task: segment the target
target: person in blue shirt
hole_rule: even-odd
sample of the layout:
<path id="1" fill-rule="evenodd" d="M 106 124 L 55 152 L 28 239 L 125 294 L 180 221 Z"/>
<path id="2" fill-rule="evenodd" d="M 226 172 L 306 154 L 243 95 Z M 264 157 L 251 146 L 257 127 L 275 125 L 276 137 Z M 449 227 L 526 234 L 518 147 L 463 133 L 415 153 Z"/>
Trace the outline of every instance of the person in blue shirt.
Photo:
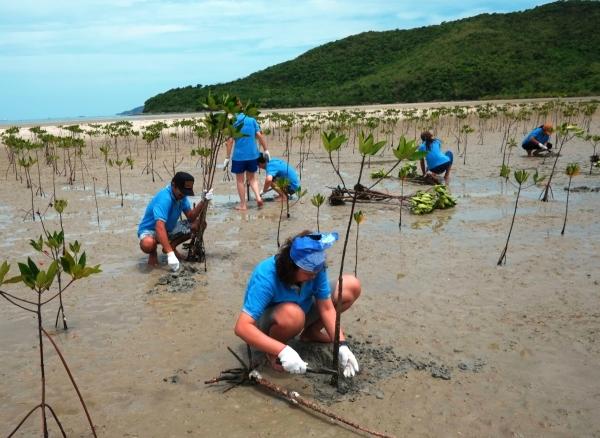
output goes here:
<path id="1" fill-rule="evenodd" d="M 163 252 L 167 254 L 168 265 L 174 271 L 179 270 L 179 261 L 183 258 L 176 250 L 177 245 L 189 239 L 192 231 L 197 231 L 201 225 L 198 219 L 204 203 L 209 202 L 213 197 L 212 189 L 205 193 L 201 202 L 193 210 L 187 196 L 194 196 L 193 186 L 195 177 L 185 172 L 177 172 L 169 185 L 160 190 L 153 198 L 147 207 L 138 228 L 138 235 L 140 247 L 143 252 L 149 255 L 148 264 L 152 266 L 158 266 L 157 245 L 161 244 Z M 180 221 L 181 212 L 185 215 L 188 220 Z"/>
<path id="2" fill-rule="evenodd" d="M 229 138 L 226 143 L 226 158 L 224 162 L 224 168 L 228 167 L 231 157 L 231 172 L 236 175 L 236 185 L 240 200 L 240 204 L 235 209 L 242 211 L 247 210 L 245 180 L 247 181 L 255 196 L 258 206 L 262 207 L 263 201 L 260 195 L 256 173 L 258 169 L 257 162 L 259 151 L 256 142 L 257 139 L 263 149 L 265 154 L 269 156 L 266 140 L 257 121 L 252 117 L 248 116 L 242 112 L 238 114 L 234 126 L 244 135 L 236 139 Z M 239 100 L 238 105 L 242 106 Z"/>
<path id="3" fill-rule="evenodd" d="M 258 159 L 258 167 L 266 170 L 266 175 L 262 191 L 260 192 L 261 196 L 268 191 L 273 190 L 284 199 L 284 195 L 288 197 L 296 192 L 300 186 L 300 181 L 294 167 L 287 162 L 277 158 L 267 159 L 266 155 L 261 153 Z M 276 184 L 277 180 L 282 180 L 284 179 L 288 181 L 287 189 L 287 193 L 284 193 Z"/>
<path id="4" fill-rule="evenodd" d="M 553 132 L 553 128 L 552 124 L 546 123 L 534 129 L 523 139 L 522 146 L 527 152 L 528 156 L 536 156 L 543 152 L 549 152 L 553 145 L 549 142 L 550 136 Z"/>
<path id="5" fill-rule="evenodd" d="M 300 374 L 305 373 L 308 365 L 287 342 L 299 334 L 301 340 L 316 342 L 334 342 L 336 313 L 335 306 L 338 295 L 337 282 L 333 293 L 327 274 L 325 250 L 333 245 L 338 238 L 337 233 L 313 233 L 309 231 L 304 231 L 284 242 L 277 254 L 262 261 L 255 268 L 248 283 L 242 309 L 235 327 L 235 334 L 251 346 L 266 353 L 274 369 Z M 358 362 L 346 343 L 343 331 L 340 328 L 339 362 L 344 375 L 348 377 L 354 376 L 359 370 Z M 342 311 L 348 310 L 360 296 L 361 288 L 359 280 L 351 275 L 343 275 Z"/>
<path id="6" fill-rule="evenodd" d="M 450 174 L 453 162 L 453 153 L 449 150 L 442 154 L 440 139 L 434 138 L 430 131 L 423 131 L 420 137 L 423 142 L 419 147 L 419 151 L 426 151 L 427 153 L 425 159 L 420 159 L 420 165 L 423 176 L 431 176 L 437 183 L 439 175 L 444 174 L 444 181 L 447 186 L 450 179 Z M 427 166 L 424 165 L 426 161 Z"/>

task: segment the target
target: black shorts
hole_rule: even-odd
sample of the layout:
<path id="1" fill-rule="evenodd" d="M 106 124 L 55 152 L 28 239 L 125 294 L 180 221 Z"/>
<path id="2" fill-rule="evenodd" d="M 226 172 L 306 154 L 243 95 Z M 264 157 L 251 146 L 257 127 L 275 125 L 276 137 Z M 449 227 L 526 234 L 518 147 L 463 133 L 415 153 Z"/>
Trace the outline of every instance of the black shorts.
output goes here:
<path id="1" fill-rule="evenodd" d="M 531 142 L 529 142 L 522 144 L 522 148 L 526 150 L 526 151 L 541 150 L 542 148 L 536 143 L 534 143 L 530 141 Z M 552 147 L 552 145 L 549 141 L 546 145 L 546 146 L 549 151 Z"/>

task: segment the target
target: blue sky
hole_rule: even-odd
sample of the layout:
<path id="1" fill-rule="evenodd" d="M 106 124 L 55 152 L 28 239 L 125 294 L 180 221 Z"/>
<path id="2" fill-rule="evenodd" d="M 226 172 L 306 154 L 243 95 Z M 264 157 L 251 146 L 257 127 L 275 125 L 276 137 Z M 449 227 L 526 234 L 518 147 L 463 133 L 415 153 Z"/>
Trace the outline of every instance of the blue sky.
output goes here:
<path id="1" fill-rule="evenodd" d="M 149 97 L 175 87 L 226 82 L 293 58 L 316 46 L 362 32 L 413 28 L 462 18 L 486 12 L 507 12 L 526 9 L 550 2 L 529 0 L 396 1 L 392 0 L 195 0 L 2 0 L 0 4 L 0 120 L 11 120 L 110 115 L 141 105 Z"/>

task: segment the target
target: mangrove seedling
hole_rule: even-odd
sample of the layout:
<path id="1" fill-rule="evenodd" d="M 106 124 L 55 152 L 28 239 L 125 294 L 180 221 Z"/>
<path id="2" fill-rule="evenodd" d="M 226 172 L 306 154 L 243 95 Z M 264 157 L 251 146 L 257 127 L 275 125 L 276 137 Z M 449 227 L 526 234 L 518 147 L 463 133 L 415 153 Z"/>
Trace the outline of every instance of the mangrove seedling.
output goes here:
<path id="1" fill-rule="evenodd" d="M 569 201 L 570 190 L 572 178 L 580 173 L 580 167 L 578 163 L 569 163 L 566 168 L 565 174 L 569 177 L 567 192 L 567 195 L 565 213 L 564 221 L 561 233 L 561 235 L 564 235 L 567 220 Z"/>
<path id="2" fill-rule="evenodd" d="M 357 225 L 356 235 L 355 248 L 355 262 L 354 275 L 357 276 L 358 251 L 359 243 L 359 229 L 360 225 L 364 222 L 365 218 L 365 216 L 361 209 L 360 211 L 354 213 L 353 217 Z"/>
<path id="3" fill-rule="evenodd" d="M 52 415 L 63 436 L 66 436 L 64 429 L 55 411 L 46 401 L 46 371 L 44 359 L 44 336 L 50 341 L 61 361 L 77 394 L 84 411 L 93 436 L 96 437 L 96 431 L 83 398 L 62 353 L 50 335 L 43 327 L 42 307 L 57 297 L 60 293 L 56 293 L 49 298 L 45 298 L 45 293 L 50 291 L 58 273 L 61 269 L 72 278 L 62 290 L 70 286 L 76 281 L 97 273 L 101 272 L 99 265 L 87 267 L 85 251 L 80 257 L 67 251 L 60 257 L 60 261 L 54 259 L 44 272 L 30 257 L 25 263 L 18 263 L 20 275 L 7 279 L 6 274 L 10 271 L 10 266 L 6 260 L 0 266 L 0 288 L 6 284 L 22 283 L 34 292 L 36 299 L 26 299 L 0 289 L 0 296 L 17 307 L 34 314 L 37 320 L 37 333 L 39 349 L 39 358 L 41 381 L 41 402 L 32 408 L 17 425 L 8 436 L 13 436 L 24 423 L 39 407 L 41 411 L 42 433 L 44 437 L 49 437 L 48 418 L 48 412 Z M 54 246 L 58 246 L 55 241 Z"/>
<path id="4" fill-rule="evenodd" d="M 317 231 L 320 232 L 319 214 L 321 205 L 325 202 L 325 198 L 322 194 L 318 193 L 311 198 L 311 204 L 317 208 L 316 223 L 317 221 Z"/>
<path id="5" fill-rule="evenodd" d="M 499 266 L 506 264 L 506 255 L 511 235 L 513 228 L 518 207 L 518 203 L 521 191 L 524 189 L 523 184 L 529 179 L 529 174 L 526 170 L 522 169 L 514 171 L 514 178 L 518 189 L 515 201 L 514 210 L 505 246 L 504 246 L 497 264 Z M 529 186 L 535 185 L 543 181 L 544 177 L 539 176 L 537 170 L 536 170 L 533 176 L 533 184 Z"/>

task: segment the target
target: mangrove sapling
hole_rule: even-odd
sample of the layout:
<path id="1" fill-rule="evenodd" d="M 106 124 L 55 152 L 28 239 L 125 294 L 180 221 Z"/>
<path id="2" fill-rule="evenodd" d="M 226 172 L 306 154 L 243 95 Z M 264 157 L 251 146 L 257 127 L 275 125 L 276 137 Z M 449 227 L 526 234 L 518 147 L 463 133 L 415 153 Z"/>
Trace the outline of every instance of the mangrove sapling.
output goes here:
<path id="1" fill-rule="evenodd" d="M 320 232 L 319 216 L 320 210 L 321 205 L 325 202 L 325 198 L 322 194 L 318 193 L 311 198 L 311 204 L 317 208 L 316 223 L 317 221 L 317 231 Z"/>
<path id="2" fill-rule="evenodd" d="M 353 217 L 357 225 L 355 245 L 355 260 L 354 275 L 357 276 L 357 270 L 359 247 L 359 231 L 360 225 L 364 222 L 365 218 L 365 216 L 361 209 L 359 211 L 354 213 Z"/>
<path id="3" fill-rule="evenodd" d="M 120 193 L 121 201 L 121 207 L 125 206 L 124 205 L 124 196 L 122 184 L 122 169 L 125 163 L 124 160 L 120 159 L 116 159 L 114 160 L 110 159 L 109 158 L 108 163 L 111 167 L 117 167 L 119 176 Z M 128 158 L 127 157 L 128 163 L 127 163 L 132 169 L 133 162 Z"/>
<path id="4" fill-rule="evenodd" d="M 288 206 L 287 214 L 287 218 L 291 217 L 289 216 L 289 197 L 285 195 L 288 191 L 288 188 L 290 183 L 289 179 L 285 178 L 279 178 L 275 180 L 275 184 L 279 192 L 284 194 L 284 195 L 281 195 L 282 197 L 280 204 L 280 211 L 278 223 L 277 236 L 277 247 L 280 248 L 280 231 L 283 214 L 283 210 L 284 206 L 283 197 L 286 196 L 286 203 Z"/>
<path id="5" fill-rule="evenodd" d="M 44 336 L 46 336 L 54 348 L 62 363 L 77 394 L 85 414 L 93 436 L 96 437 L 96 432 L 87 408 L 80 391 L 72 375 L 71 371 L 60 350 L 43 326 L 42 307 L 57 297 L 58 293 L 46 299 L 44 294 L 50 291 L 60 268 L 72 278 L 63 289 L 63 291 L 76 281 L 97 273 L 101 272 L 99 265 L 93 266 L 87 266 L 85 252 L 79 257 L 66 252 L 57 260 L 53 260 L 46 271 L 40 269 L 32 259 L 28 258 L 26 263 L 18 263 L 20 275 L 10 278 L 5 278 L 11 267 L 6 260 L 0 266 L 0 287 L 9 284 L 21 283 L 33 290 L 37 298 L 33 300 L 22 298 L 0 289 L 0 296 L 17 307 L 36 315 L 41 383 L 41 402 L 31 409 L 12 431 L 8 436 L 13 436 L 29 417 L 39 408 L 41 412 L 42 426 L 42 433 L 44 437 L 49 437 L 49 430 L 47 418 L 47 410 L 50 412 L 63 436 L 66 436 L 64 429 L 55 411 L 46 400 L 46 371 L 44 359 Z"/>
<path id="6" fill-rule="evenodd" d="M 514 171 L 514 178 L 517 184 L 517 188 L 518 188 L 516 197 L 515 202 L 514 210 L 505 246 L 504 246 L 497 264 L 499 266 L 506 263 L 506 255 L 512 231 L 514 224 L 517 211 L 520 194 L 523 189 L 530 187 L 539 183 L 545 178 L 539 176 L 537 170 L 535 172 L 533 176 L 533 183 L 529 186 L 524 188 L 523 185 L 529 178 L 529 174 L 526 170 L 522 169 Z"/>
<path id="7" fill-rule="evenodd" d="M 551 181 L 556 168 L 557 163 L 564 145 L 575 137 L 582 137 L 584 131 L 576 125 L 570 125 L 566 123 L 562 123 L 556 130 L 557 146 L 556 156 L 545 187 L 540 196 L 543 202 L 547 202 L 548 200 L 551 189 Z"/>
<path id="8" fill-rule="evenodd" d="M 352 203 L 343 247 L 338 280 L 338 291 L 336 307 L 336 315 L 335 332 L 333 346 L 333 364 L 332 368 L 339 371 L 339 360 L 338 355 L 339 351 L 340 331 L 340 326 L 343 298 L 342 294 L 343 288 L 343 271 L 346 252 L 355 209 L 358 190 L 361 186 L 360 184 L 367 156 L 372 156 L 378 153 L 385 144 L 385 141 L 375 141 L 372 134 L 366 136 L 361 132 L 359 135 L 359 151 L 362 157 L 360 165 L 358 178 L 352 199 Z M 344 141 L 340 141 L 340 136 L 345 140 L 345 136 L 326 135 L 322 135 L 323 146 L 328 152 L 331 158 L 331 152 L 339 149 Z M 338 375 L 332 377 L 332 384 L 339 387 Z M 341 177 L 338 170 L 335 172 Z"/>
<path id="9" fill-rule="evenodd" d="M 97 199 L 96 186 L 95 181 L 96 183 L 96 177 L 94 176 L 92 176 L 93 185 L 93 189 L 95 205 L 97 216 L 97 222 L 99 232 L 100 230 L 100 221 L 98 204 Z"/>
<path id="10" fill-rule="evenodd" d="M 564 235 L 565 230 L 566 226 L 568 210 L 570 190 L 572 178 L 580 173 L 580 167 L 578 163 L 569 163 L 566 168 L 565 174 L 569 177 L 567 192 L 567 195 L 565 213 L 564 221 L 562 230 L 560 235 Z"/>
<path id="11" fill-rule="evenodd" d="M 343 178 L 339 170 L 339 160 L 338 162 L 338 166 L 335 165 L 333 161 L 332 154 L 333 151 L 337 151 L 339 156 L 339 150 L 342 144 L 348 141 L 346 136 L 342 134 L 338 136 L 334 131 L 328 132 L 330 133 L 324 132 L 321 133 L 321 137 L 322 143 L 326 151 L 327 151 L 329 160 L 335 172 L 341 180 L 343 189 L 347 189 Z"/>
<path id="12" fill-rule="evenodd" d="M 104 166 L 105 164 L 106 185 L 104 191 L 107 195 L 110 195 L 109 178 L 108 169 L 109 163 L 108 165 L 109 160 L 108 155 L 110 151 L 110 145 L 106 144 L 105 145 L 100 147 L 99 149 L 103 156 Z"/>
<path id="13" fill-rule="evenodd" d="M 472 128 L 468 125 L 463 125 L 460 130 L 459 136 L 460 135 L 462 135 L 464 139 L 464 145 L 463 158 L 464 156 L 463 164 L 466 164 L 467 153 L 468 137 L 469 134 L 474 132 L 474 129 Z"/>
<path id="14" fill-rule="evenodd" d="M 593 152 L 591 156 L 590 157 L 590 168 L 589 173 L 591 176 L 593 167 L 596 163 L 600 162 L 600 157 L 597 153 L 596 149 L 598 145 L 599 143 L 600 145 L 600 135 L 590 135 L 588 134 L 583 138 L 587 141 L 591 143 L 593 148 Z"/>

